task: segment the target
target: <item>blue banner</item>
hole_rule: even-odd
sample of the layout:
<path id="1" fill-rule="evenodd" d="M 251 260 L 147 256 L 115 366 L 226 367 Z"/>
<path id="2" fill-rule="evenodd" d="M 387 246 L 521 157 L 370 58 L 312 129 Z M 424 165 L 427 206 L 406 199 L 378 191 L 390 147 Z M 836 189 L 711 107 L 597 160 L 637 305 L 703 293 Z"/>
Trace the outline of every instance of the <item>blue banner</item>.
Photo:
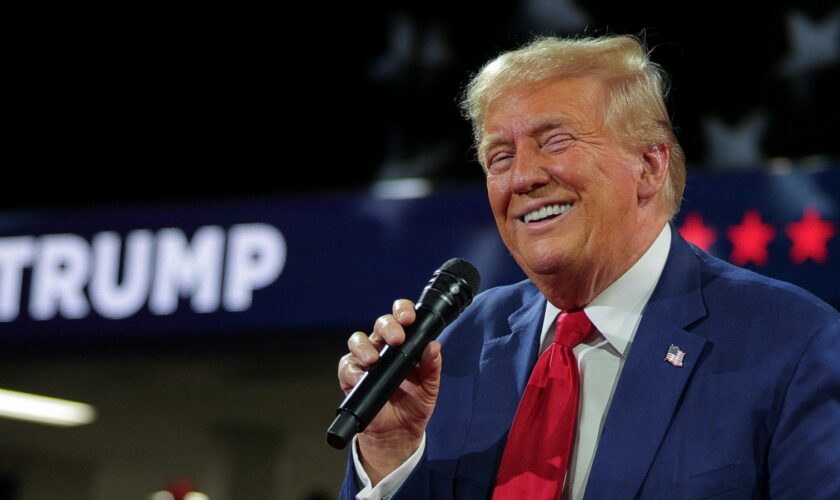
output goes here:
<path id="1" fill-rule="evenodd" d="M 441 187 L 412 199 L 391 199 L 393 192 L 375 191 L 254 200 L 90 209 L 73 212 L 19 211 L 0 215 L 0 341 L 107 339 L 193 335 L 240 336 L 274 334 L 369 330 L 374 319 L 389 310 L 393 298 L 416 298 L 434 270 L 452 256 L 471 260 L 481 272 L 483 288 L 515 282 L 524 277 L 502 244 L 491 215 L 483 185 Z M 806 173 L 705 175 L 690 178 L 682 211 L 674 223 L 685 237 L 718 256 L 761 273 L 798 284 L 835 305 L 840 303 L 840 235 L 840 169 Z"/>
<path id="2" fill-rule="evenodd" d="M 809 173 L 793 172 L 779 174 L 733 173 L 699 176 L 688 180 L 683 206 L 676 223 L 684 237 L 718 257 L 768 276 L 799 285 L 835 305 L 840 304 L 840 208 L 840 171 L 836 168 Z"/>

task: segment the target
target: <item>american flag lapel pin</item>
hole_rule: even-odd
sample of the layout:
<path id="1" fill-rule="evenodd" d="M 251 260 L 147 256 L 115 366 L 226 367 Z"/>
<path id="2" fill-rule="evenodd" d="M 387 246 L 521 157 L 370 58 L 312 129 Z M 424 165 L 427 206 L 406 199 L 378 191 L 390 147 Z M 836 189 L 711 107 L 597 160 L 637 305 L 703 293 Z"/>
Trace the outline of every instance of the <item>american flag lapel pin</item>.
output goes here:
<path id="1" fill-rule="evenodd" d="M 672 343 L 664 360 L 668 362 L 674 366 L 679 368 L 683 366 L 683 360 L 686 353 L 677 346 Z"/>

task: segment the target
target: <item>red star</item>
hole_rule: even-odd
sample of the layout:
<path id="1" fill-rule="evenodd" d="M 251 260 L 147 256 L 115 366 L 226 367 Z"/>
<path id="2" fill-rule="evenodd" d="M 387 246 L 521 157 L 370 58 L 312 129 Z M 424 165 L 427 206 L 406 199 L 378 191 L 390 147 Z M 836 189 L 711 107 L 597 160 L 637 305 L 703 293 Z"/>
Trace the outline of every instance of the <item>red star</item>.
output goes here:
<path id="1" fill-rule="evenodd" d="M 809 258 L 818 263 L 826 263 L 828 256 L 827 243 L 836 232 L 832 223 L 822 220 L 818 211 L 812 208 L 807 208 L 800 222 L 789 223 L 785 231 L 793 242 L 790 254 L 791 259 L 797 266 Z"/>
<path id="2" fill-rule="evenodd" d="M 733 245 L 733 249 L 730 260 L 737 265 L 743 265 L 751 261 L 760 266 L 766 265 L 769 259 L 767 248 L 768 244 L 774 239 L 776 232 L 772 225 L 763 223 L 759 210 L 751 209 L 746 212 L 741 223 L 728 229 L 727 235 Z"/>
<path id="3" fill-rule="evenodd" d="M 687 214 L 682 226 L 678 229 L 683 238 L 708 252 L 712 245 L 716 240 L 717 236 L 716 231 L 711 227 L 705 225 L 703 221 L 702 216 L 699 212 L 692 212 Z"/>

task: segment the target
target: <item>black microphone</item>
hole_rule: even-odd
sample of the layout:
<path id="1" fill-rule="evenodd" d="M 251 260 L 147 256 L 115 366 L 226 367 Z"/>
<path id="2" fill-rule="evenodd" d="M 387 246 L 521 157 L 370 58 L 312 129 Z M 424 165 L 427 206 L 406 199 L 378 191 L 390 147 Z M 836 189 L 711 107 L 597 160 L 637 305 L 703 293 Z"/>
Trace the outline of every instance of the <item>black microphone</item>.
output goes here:
<path id="1" fill-rule="evenodd" d="M 358 382 L 337 409 L 337 415 L 327 431 L 327 442 L 336 449 L 343 449 L 356 433 L 362 432 L 376 415 L 419 361 L 425 347 L 431 341 L 470 304 L 480 285 L 480 275 L 472 264 L 462 259 L 454 258 L 444 263 L 434 274 L 415 305 L 416 320 L 405 328 L 405 341 L 399 346 L 385 346 L 380 353 L 380 359 Z"/>

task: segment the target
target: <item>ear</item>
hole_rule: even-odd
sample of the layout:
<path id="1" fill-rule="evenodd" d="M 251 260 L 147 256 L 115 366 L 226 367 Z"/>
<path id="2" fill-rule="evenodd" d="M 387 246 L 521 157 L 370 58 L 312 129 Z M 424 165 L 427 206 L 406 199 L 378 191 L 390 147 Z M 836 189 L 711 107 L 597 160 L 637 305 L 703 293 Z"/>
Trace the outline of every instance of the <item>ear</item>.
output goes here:
<path id="1" fill-rule="evenodd" d="M 667 144 L 662 143 L 651 145 L 642 155 L 641 169 L 637 182 L 637 194 L 640 200 L 652 198 L 664 187 L 667 176 L 669 163 L 670 153 Z"/>

